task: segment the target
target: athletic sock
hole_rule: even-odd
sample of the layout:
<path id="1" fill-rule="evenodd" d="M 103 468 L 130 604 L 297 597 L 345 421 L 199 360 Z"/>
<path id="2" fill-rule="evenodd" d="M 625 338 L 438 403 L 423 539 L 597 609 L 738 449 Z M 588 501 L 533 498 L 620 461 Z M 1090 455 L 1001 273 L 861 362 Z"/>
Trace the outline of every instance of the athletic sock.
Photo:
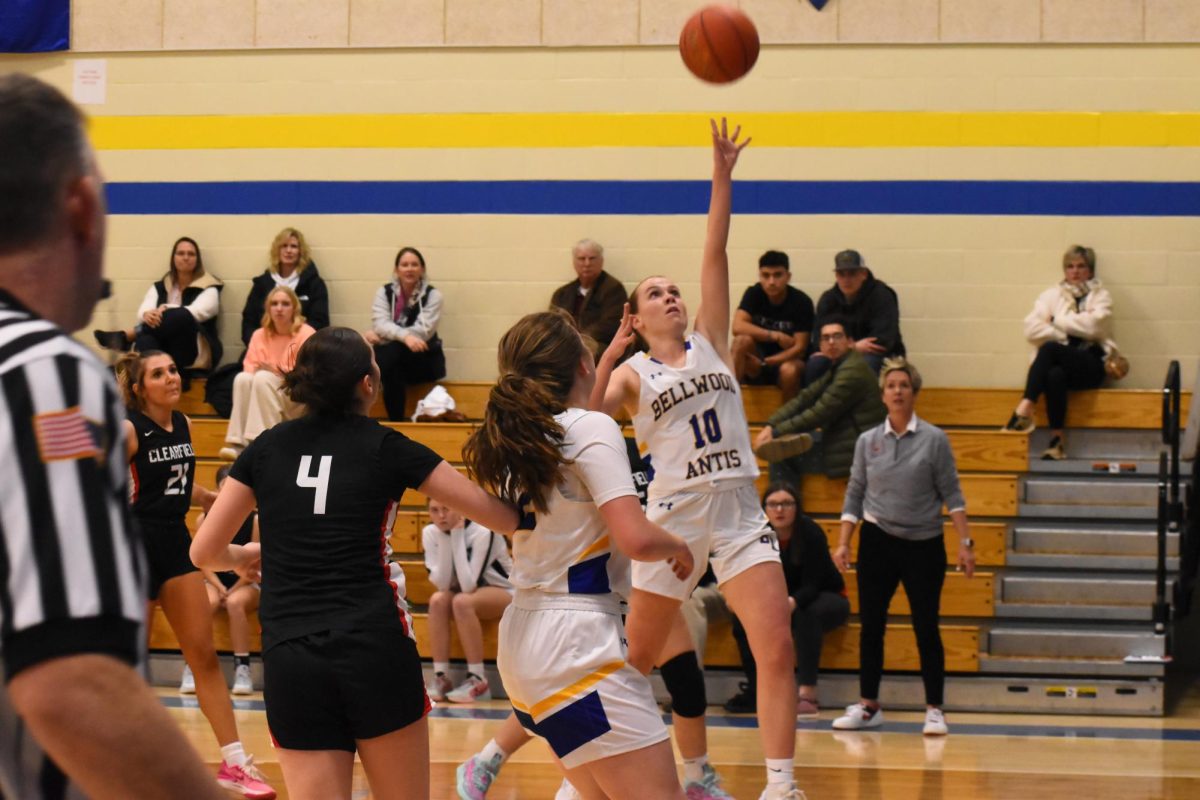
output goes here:
<path id="1" fill-rule="evenodd" d="M 684 758 L 683 762 L 684 770 L 684 779 L 688 782 L 698 782 L 702 780 L 704 775 L 704 767 L 710 762 L 706 753 L 694 758 Z"/>
<path id="2" fill-rule="evenodd" d="M 504 751 L 493 737 L 479 753 L 479 757 L 484 761 L 494 763 L 497 768 L 504 763 L 510 754 Z"/>
<path id="3" fill-rule="evenodd" d="M 794 783 L 794 759 L 769 759 L 765 759 L 767 771 L 767 781 L 768 785 L 775 784 L 786 784 L 790 785 Z"/>
<path id="4" fill-rule="evenodd" d="M 250 666 L 250 657 L 249 653 L 234 653 L 235 662 L 235 666 Z"/>
<path id="5" fill-rule="evenodd" d="M 486 673 L 483 663 L 468 663 L 467 668 L 469 673 L 482 681 L 486 682 Z"/>
<path id="6" fill-rule="evenodd" d="M 246 754 L 240 741 L 235 741 L 227 745 L 221 747 L 222 757 L 225 763 L 232 766 L 243 767 L 245 766 L 247 758 Z"/>
<path id="7" fill-rule="evenodd" d="M 449 662 L 435 662 L 433 664 L 433 669 L 436 675 L 443 675 L 448 673 L 450 667 Z"/>

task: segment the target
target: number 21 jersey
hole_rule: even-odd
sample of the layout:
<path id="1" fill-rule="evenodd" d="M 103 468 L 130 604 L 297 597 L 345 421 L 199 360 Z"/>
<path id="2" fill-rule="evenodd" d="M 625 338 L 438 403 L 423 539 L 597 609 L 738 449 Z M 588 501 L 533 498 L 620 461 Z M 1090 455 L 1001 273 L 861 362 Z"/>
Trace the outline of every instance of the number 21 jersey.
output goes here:
<path id="1" fill-rule="evenodd" d="M 632 419 L 640 451 L 650 476 L 649 494 L 652 499 L 683 491 L 716 491 L 752 482 L 759 474 L 751 446 L 740 387 L 736 379 L 708 341 L 701 334 L 693 333 L 687 338 L 684 364 L 679 367 L 668 366 L 644 353 L 638 353 L 626 362 L 640 377 L 640 386 L 637 412 Z"/>
<path id="2" fill-rule="evenodd" d="M 133 515 L 142 519 L 183 521 L 190 507 L 195 460 L 186 416 L 177 410 L 172 412 L 171 431 L 167 431 L 141 412 L 131 411 L 126 416 L 132 424 L 138 441 L 138 449 L 130 465 L 130 504 Z"/>

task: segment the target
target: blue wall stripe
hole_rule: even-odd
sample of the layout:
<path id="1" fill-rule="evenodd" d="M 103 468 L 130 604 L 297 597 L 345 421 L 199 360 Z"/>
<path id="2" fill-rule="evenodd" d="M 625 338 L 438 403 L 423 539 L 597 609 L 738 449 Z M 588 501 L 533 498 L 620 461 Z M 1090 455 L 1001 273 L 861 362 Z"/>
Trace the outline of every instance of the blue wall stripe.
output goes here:
<path id="1" fill-rule="evenodd" d="M 703 215 L 708 205 L 707 181 L 545 181 L 291 181 L 111 183 L 107 186 L 110 213 L 126 215 L 369 214 L 642 215 Z M 734 196 L 734 213 L 764 215 L 847 214 L 870 215 L 987 215 L 1200 217 L 1200 182 L 979 181 L 737 181 Z"/>

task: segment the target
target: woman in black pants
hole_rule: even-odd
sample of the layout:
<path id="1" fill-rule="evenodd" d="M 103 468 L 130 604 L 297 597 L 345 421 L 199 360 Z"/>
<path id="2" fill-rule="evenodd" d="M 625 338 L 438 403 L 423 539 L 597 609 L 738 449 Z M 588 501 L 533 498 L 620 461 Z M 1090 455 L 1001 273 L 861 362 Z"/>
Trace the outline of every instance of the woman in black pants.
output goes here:
<path id="1" fill-rule="evenodd" d="M 840 542 L 832 558 L 843 572 L 850 566 L 849 546 L 857 521 L 863 520 L 857 567 L 861 627 L 860 642 L 860 700 L 833 722 L 834 729 L 853 730 L 878 727 L 884 720 L 878 700 L 883 667 L 883 642 L 890 602 L 902 582 L 911 607 L 912 622 L 918 645 L 927 709 L 923 733 L 942 736 L 948 732 L 943 713 L 944 653 L 939 630 L 940 595 L 945 575 L 946 556 L 941 509 L 945 504 L 959 538 L 958 567 L 971 577 L 976 563 L 954 457 L 944 431 L 915 417 L 914 402 L 921 385 L 920 373 L 902 358 L 885 360 L 879 377 L 888 416 L 882 424 L 863 433 L 858 439 L 843 508 Z"/>
<path id="2" fill-rule="evenodd" d="M 1064 280 L 1040 294 L 1031 313 L 1023 320 L 1026 339 L 1037 349 L 1028 373 L 1026 387 L 1022 398 L 1003 430 L 1015 432 L 1031 432 L 1034 428 L 1033 412 L 1037 401 L 1044 392 L 1052 436 L 1049 445 L 1042 455 L 1042 459 L 1061 460 L 1066 458 L 1064 435 L 1068 390 L 1095 389 L 1105 380 L 1105 359 L 1117 353 L 1116 345 L 1111 338 L 1112 297 L 1095 276 L 1095 252 L 1090 248 L 1074 245 L 1063 256 Z"/>
<path id="3" fill-rule="evenodd" d="M 816 685 L 823 638 L 825 634 L 846 623 L 850 610 L 843 579 L 831 559 L 827 538 L 819 525 L 800 512 L 800 498 L 794 484 L 776 481 L 769 486 L 763 496 L 763 508 L 777 536 L 791 610 L 791 624 L 798 674 L 797 718 L 816 719 L 819 713 Z M 743 627 L 735 616 L 733 620 L 733 633 L 747 678 L 740 693 L 726 704 L 726 710 L 736 713 L 753 713 L 756 707 L 756 666 Z"/>

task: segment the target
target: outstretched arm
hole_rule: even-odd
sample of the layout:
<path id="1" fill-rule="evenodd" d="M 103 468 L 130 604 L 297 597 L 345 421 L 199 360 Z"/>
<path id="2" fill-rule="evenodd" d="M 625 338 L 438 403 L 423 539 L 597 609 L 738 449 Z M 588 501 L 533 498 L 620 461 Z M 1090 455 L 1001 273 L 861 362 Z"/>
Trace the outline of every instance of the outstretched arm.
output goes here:
<path id="1" fill-rule="evenodd" d="M 617 362 L 635 339 L 628 303 L 625 303 L 619 326 L 610 343 L 596 364 L 596 380 L 589 401 L 589 410 L 600 411 L 615 417 L 622 405 L 626 405 L 630 391 L 629 384 L 631 370 L 627 369 L 614 373 L 617 369 Z"/>
<path id="2" fill-rule="evenodd" d="M 714 162 L 710 203 L 701 272 L 701 301 L 696 318 L 695 329 L 711 343 L 723 360 L 733 369 L 728 346 L 730 326 L 729 311 L 729 284 L 727 246 L 731 215 L 732 173 L 741 152 L 750 142 L 749 138 L 739 143 L 740 125 L 729 136 L 727 122 L 723 117 L 719 130 L 715 120 L 711 120 Z"/>

